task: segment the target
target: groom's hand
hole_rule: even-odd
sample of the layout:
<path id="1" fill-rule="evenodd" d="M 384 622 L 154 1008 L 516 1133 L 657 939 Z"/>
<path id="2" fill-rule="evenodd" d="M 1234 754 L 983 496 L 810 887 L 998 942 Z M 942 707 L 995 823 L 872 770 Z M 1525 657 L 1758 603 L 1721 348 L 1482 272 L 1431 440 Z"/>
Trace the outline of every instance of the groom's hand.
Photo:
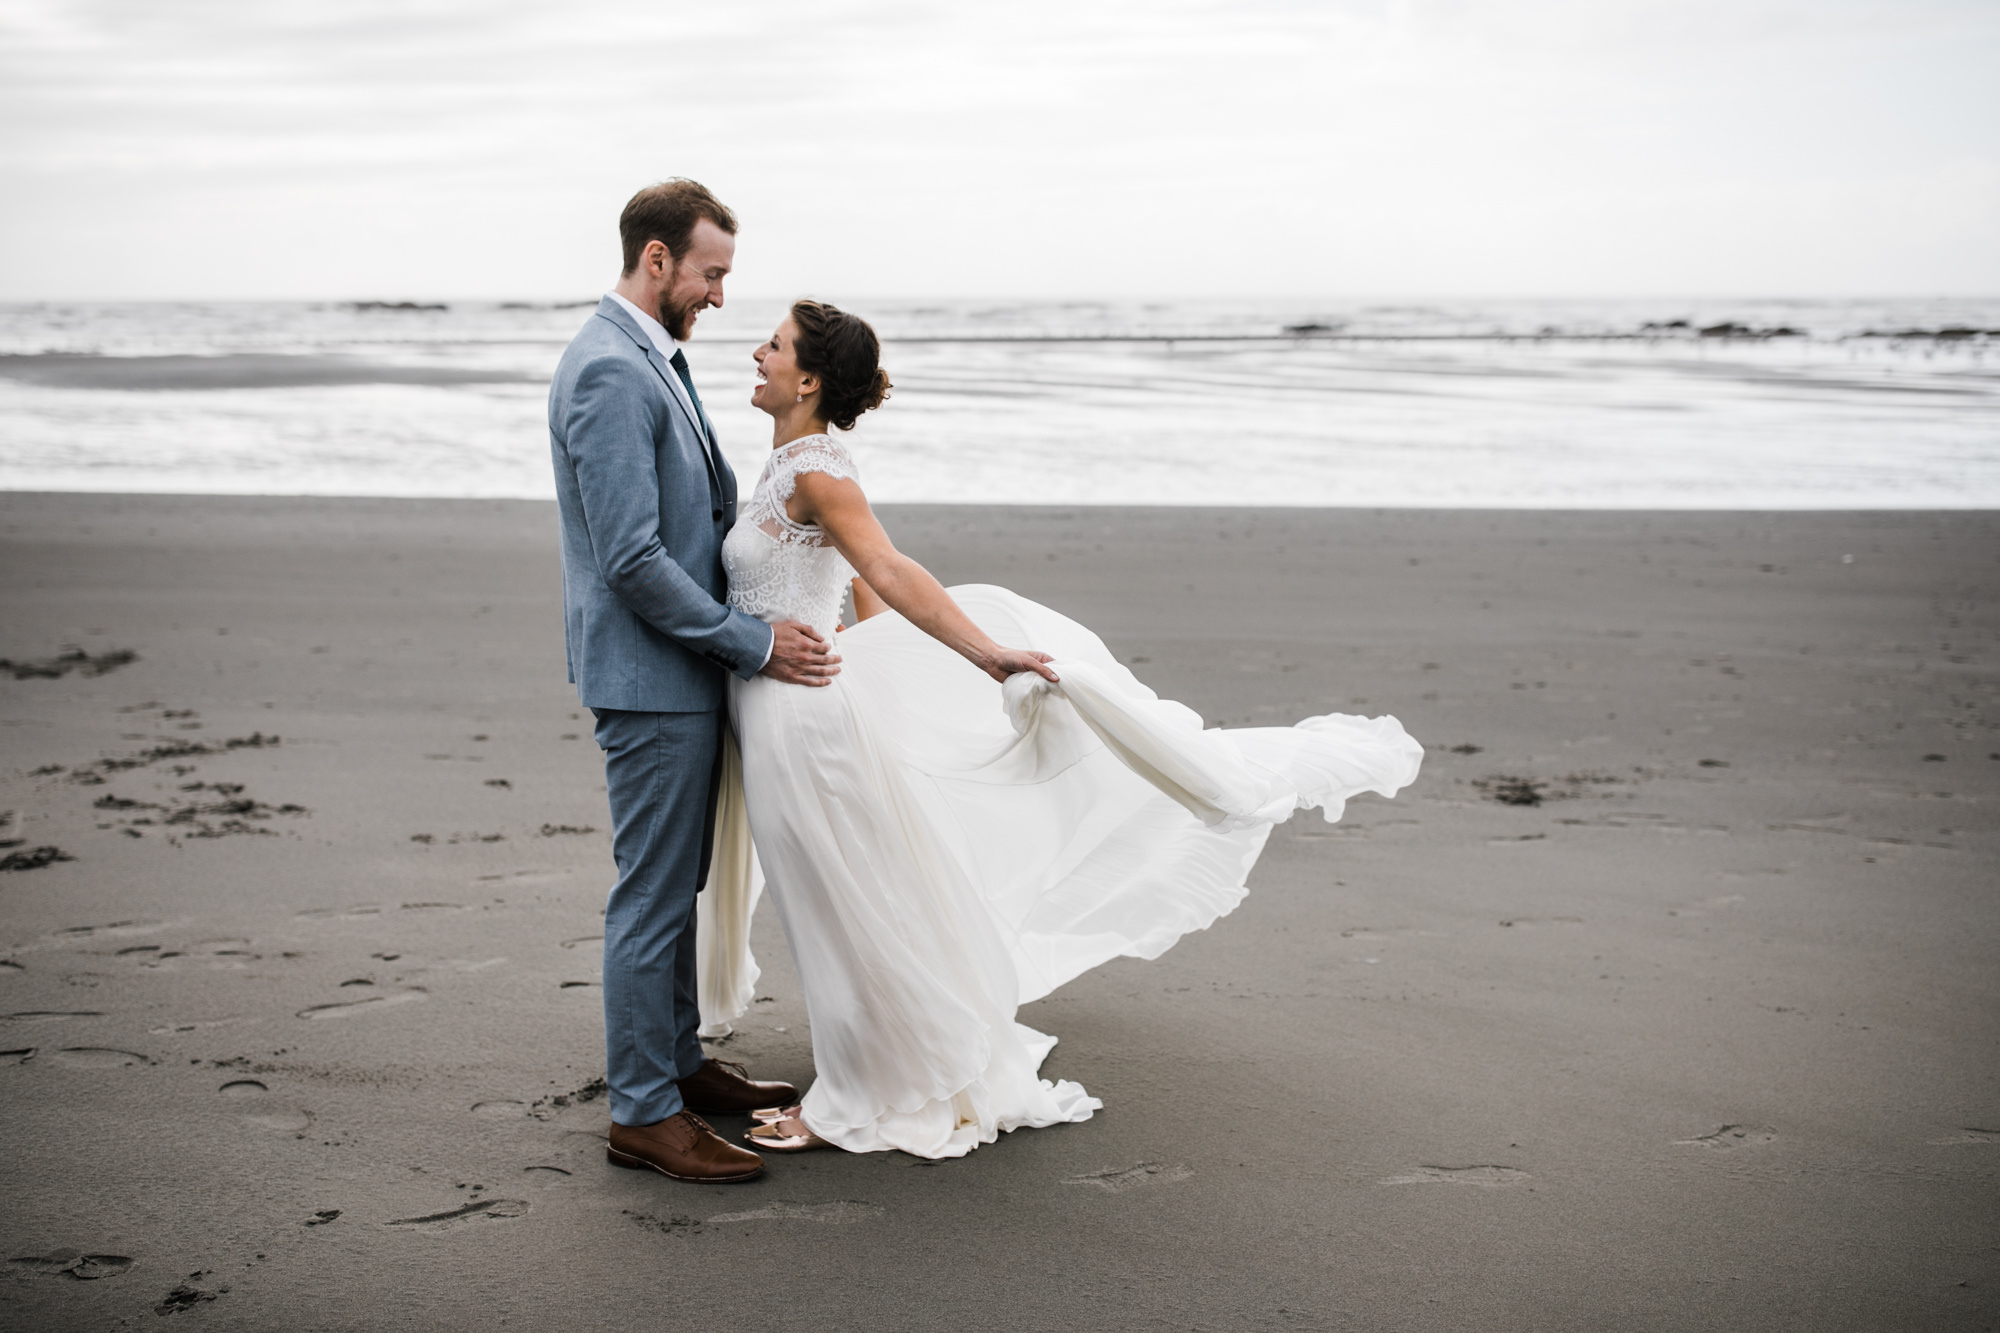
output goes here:
<path id="1" fill-rule="evenodd" d="M 814 686 L 827 686 L 839 672 L 840 658 L 825 639 L 809 625 L 791 619 L 773 624 L 774 641 L 771 656 L 761 673 L 786 683 Z"/>

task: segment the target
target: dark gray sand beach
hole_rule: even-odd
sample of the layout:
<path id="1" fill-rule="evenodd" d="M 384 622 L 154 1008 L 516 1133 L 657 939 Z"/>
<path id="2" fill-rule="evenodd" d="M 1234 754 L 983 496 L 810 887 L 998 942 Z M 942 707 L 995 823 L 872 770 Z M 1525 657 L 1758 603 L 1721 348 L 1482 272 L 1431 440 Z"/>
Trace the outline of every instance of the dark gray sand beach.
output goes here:
<path id="1" fill-rule="evenodd" d="M 1304 814 L 1274 834 L 1241 909 L 1152 963 L 1118 960 L 1022 1012 L 1061 1041 L 1044 1072 L 1081 1081 L 1107 1105 L 1091 1123 L 1014 1134 L 955 1163 L 824 1153 L 777 1159 L 755 1184 L 701 1188 L 605 1165 L 598 971 L 609 862 L 599 757 L 564 677 L 552 505 L 522 503 L 0 494 L 0 1091 L 0 1324 L 7 1328 L 456 1329 L 1985 1329 L 2000 1326 L 2000 516 L 1989 514 L 1683 514 L 893 508 L 890 531 L 948 582 L 997 581 L 1088 622 L 1152 685 L 1224 725 L 1279 724 L 1324 711 L 1395 713 L 1431 752 L 1419 784 L 1394 801 L 1363 798 L 1336 827 Z M 759 915 L 760 1000 L 719 1053 L 766 1077 L 811 1078 L 806 1014 L 768 905 Z"/>

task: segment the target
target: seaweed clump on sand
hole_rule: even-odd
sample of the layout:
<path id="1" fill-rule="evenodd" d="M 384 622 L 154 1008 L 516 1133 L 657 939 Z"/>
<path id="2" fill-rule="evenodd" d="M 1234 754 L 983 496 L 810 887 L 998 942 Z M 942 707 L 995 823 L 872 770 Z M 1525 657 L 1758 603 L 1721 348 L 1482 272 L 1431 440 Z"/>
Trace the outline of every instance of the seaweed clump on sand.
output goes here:
<path id="1" fill-rule="evenodd" d="M 45 845 L 24 850 L 8 852 L 4 857 L 0 857 L 0 872 L 24 871 L 43 868 L 57 862 L 74 861 L 74 857 L 54 845 Z"/>
<path id="2" fill-rule="evenodd" d="M 17 660 L 0 658 L 0 671 L 11 673 L 16 680 L 61 678 L 73 671 L 87 677 L 99 677 L 139 659 L 133 650 L 115 649 L 94 656 L 77 647 L 68 647 L 54 657 L 36 660 Z"/>
<path id="3" fill-rule="evenodd" d="M 1518 806 L 1537 806 L 1542 803 L 1547 789 L 1545 783 L 1523 777 L 1503 775 L 1476 781 L 1472 785 L 1490 799 L 1503 804 Z"/>
<path id="4" fill-rule="evenodd" d="M 104 774 L 147 766 L 162 761 L 220 754 L 247 748 L 265 748 L 280 745 L 281 737 L 257 732 L 249 736 L 229 738 L 214 744 L 185 740 L 171 740 L 134 754 L 108 757 L 88 766 L 80 766 L 71 771 L 70 780 L 85 785 L 98 785 L 104 782 Z"/>
<path id="5" fill-rule="evenodd" d="M 268 821 L 273 815 L 302 816 L 311 813 L 305 807 L 291 803 L 275 806 L 245 795 L 242 783 L 193 783 L 182 785 L 179 790 L 186 793 L 210 792 L 221 799 L 195 797 L 168 805 L 105 794 L 93 803 L 93 808 L 116 816 L 138 811 L 160 811 L 158 818 L 148 815 L 130 818 L 124 829 L 130 836 L 140 836 L 136 826 L 162 825 L 168 833 L 193 838 L 214 838 L 243 834 L 271 836 L 274 831 L 246 821 Z"/>
<path id="6" fill-rule="evenodd" d="M 1579 772 L 1548 779 L 1511 775 L 1494 775 L 1487 778 L 1474 780 L 1471 785 L 1484 797 L 1501 804 L 1520 807 L 1536 807 L 1547 801 L 1579 798 L 1588 787 L 1619 783 L 1619 779 L 1606 774 L 1594 772 Z"/>

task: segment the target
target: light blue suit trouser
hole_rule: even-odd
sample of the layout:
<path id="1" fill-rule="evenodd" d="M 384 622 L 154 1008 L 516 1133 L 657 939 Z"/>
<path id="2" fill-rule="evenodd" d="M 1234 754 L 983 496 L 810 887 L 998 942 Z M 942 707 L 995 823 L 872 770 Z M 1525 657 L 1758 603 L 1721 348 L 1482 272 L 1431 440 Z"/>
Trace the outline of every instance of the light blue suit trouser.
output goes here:
<path id="1" fill-rule="evenodd" d="M 705 1058 L 700 1046 L 694 908 L 709 867 L 720 775 L 721 711 L 649 713 L 595 708 L 595 737 L 604 755 L 618 879 L 610 894 L 605 921 L 603 987 L 611 1119 L 622 1126 L 646 1126 L 668 1118 L 683 1109 L 677 1081 L 695 1072 Z"/>

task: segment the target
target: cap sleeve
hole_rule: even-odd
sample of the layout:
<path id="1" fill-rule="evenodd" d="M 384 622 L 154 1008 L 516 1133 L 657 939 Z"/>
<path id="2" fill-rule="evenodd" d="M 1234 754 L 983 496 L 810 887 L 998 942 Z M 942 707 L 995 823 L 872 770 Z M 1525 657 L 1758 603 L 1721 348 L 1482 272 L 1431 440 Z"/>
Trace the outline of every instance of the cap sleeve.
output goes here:
<path id="1" fill-rule="evenodd" d="M 827 436 L 813 436 L 802 440 L 792 447 L 777 462 L 771 478 L 771 494 L 780 505 L 789 500 L 795 491 L 797 476 L 806 473 L 817 473 L 840 479 L 859 479 L 859 469 L 845 445 Z"/>

